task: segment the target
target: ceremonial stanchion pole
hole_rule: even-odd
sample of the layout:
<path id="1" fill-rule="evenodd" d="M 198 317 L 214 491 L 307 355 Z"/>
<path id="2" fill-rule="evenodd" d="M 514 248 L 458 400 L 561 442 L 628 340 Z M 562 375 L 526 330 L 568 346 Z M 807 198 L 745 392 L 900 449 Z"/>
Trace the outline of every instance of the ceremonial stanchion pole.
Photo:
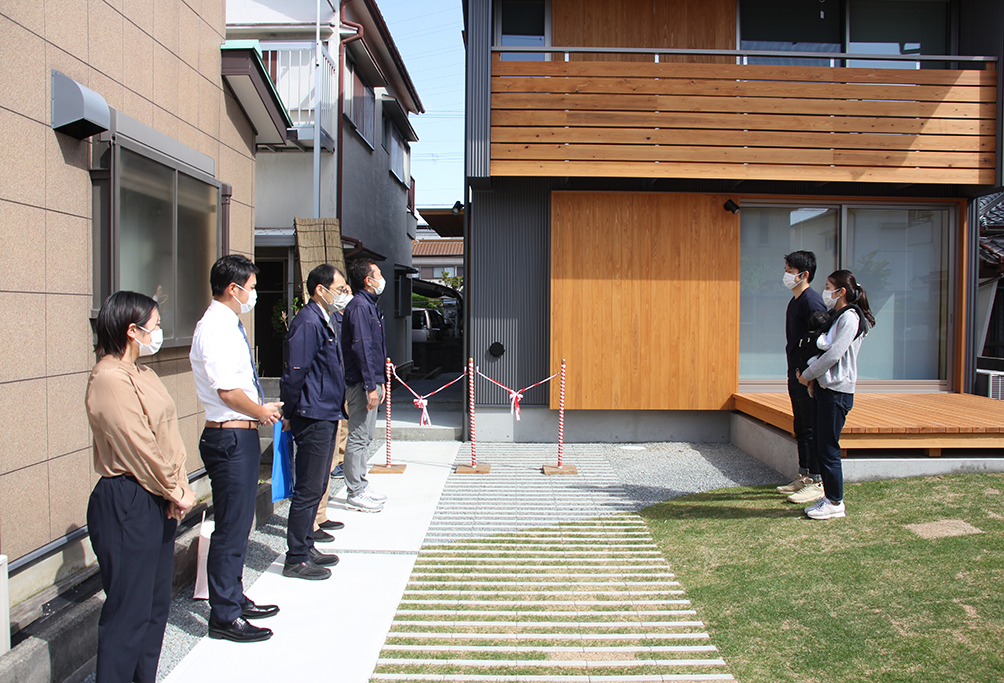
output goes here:
<path id="1" fill-rule="evenodd" d="M 566 377 L 566 362 L 564 358 L 561 363 L 560 376 L 559 401 L 558 430 L 558 462 L 557 466 L 545 465 L 541 468 L 544 474 L 577 474 L 577 469 L 575 465 L 563 465 L 563 442 L 565 399 Z"/>
<path id="2" fill-rule="evenodd" d="M 486 474 L 490 472 L 491 466 L 486 464 L 478 465 L 476 458 L 475 421 L 475 392 L 474 385 L 475 371 L 473 358 L 469 358 L 467 374 L 468 375 L 469 389 L 468 393 L 469 403 L 469 426 L 471 449 L 471 465 L 458 465 L 456 471 L 459 474 Z"/>
<path id="3" fill-rule="evenodd" d="M 391 387 L 393 366 L 390 358 L 387 358 L 385 365 L 385 376 L 386 380 L 384 394 L 386 431 L 385 429 L 386 465 L 375 465 L 370 468 L 370 473 L 403 473 L 406 469 L 406 465 L 401 464 L 393 465 L 391 459 Z"/>

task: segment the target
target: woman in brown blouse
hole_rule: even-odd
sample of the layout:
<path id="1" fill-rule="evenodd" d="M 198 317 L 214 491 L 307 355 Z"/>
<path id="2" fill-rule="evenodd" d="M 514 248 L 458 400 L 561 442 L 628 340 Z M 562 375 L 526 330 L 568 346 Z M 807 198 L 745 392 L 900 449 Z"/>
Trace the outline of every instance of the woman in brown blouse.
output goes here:
<path id="1" fill-rule="evenodd" d="M 156 353 L 163 339 L 157 303 L 150 297 L 132 292 L 116 292 L 105 301 L 97 318 L 97 361 L 87 386 L 86 408 L 94 440 L 94 468 L 101 477 L 91 494 L 87 514 L 89 531 L 106 596 L 99 623 L 97 683 L 154 683 L 171 597 L 174 540 L 177 522 L 195 504 L 195 495 L 189 487 L 185 468 L 186 454 L 179 431 L 176 408 L 165 386 L 153 371 L 137 363 L 139 357 Z"/>

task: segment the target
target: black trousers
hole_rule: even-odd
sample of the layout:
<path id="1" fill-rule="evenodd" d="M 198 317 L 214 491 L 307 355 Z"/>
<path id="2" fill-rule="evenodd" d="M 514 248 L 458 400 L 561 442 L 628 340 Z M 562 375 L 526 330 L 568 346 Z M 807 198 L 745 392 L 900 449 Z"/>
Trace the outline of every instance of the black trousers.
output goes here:
<path id="1" fill-rule="evenodd" d="M 98 561 L 102 583 L 106 597 L 99 620 L 96 683 L 154 683 L 170 606 L 176 521 L 166 517 L 167 501 L 145 490 L 132 476 L 100 478 L 90 497 L 87 512 L 87 520 L 92 546 Z"/>
<path id="2" fill-rule="evenodd" d="M 334 451 L 337 446 L 338 421 L 315 420 L 298 416 L 292 416 L 290 423 L 296 445 L 294 491 L 288 514 L 286 562 L 292 564 L 309 560 L 309 550 L 314 544 L 313 526 L 317 513 L 317 509 L 329 479 Z"/>
<path id="3" fill-rule="evenodd" d="M 253 522 L 261 456 L 258 431 L 251 429 L 204 429 L 199 444 L 200 454 L 209 476 L 213 495 L 215 529 L 212 535 L 207 562 L 207 576 L 212 619 L 222 622 L 230 622 L 241 616 L 241 606 L 244 600 L 242 575 L 248 540 Z"/>
<path id="4" fill-rule="evenodd" d="M 808 388 L 800 383 L 793 373 L 788 376 L 788 390 L 793 412 L 793 428 L 797 445 L 800 473 L 818 475 L 820 471 L 815 458 L 815 451 L 813 443 L 812 399 L 808 393 Z"/>

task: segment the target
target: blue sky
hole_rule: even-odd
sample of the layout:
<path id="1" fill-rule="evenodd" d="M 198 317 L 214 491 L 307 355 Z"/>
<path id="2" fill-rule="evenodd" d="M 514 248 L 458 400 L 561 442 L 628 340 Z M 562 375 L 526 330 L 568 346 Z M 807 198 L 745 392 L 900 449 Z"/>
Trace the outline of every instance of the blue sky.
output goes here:
<path id="1" fill-rule="evenodd" d="M 464 76 L 463 19 L 461 0 L 378 0 L 378 4 L 426 110 L 425 114 L 410 117 L 420 141 L 412 145 L 412 175 L 417 181 L 417 206 L 451 206 L 463 197 Z"/>

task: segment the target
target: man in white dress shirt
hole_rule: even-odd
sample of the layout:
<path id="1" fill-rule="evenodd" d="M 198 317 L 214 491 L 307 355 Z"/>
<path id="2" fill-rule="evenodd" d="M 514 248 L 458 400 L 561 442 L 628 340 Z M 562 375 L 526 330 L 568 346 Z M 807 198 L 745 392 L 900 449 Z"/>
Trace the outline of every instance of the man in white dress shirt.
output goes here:
<path id="1" fill-rule="evenodd" d="M 260 465 L 259 423 L 269 425 L 281 420 L 281 403 L 265 403 L 245 328 L 237 315 L 250 312 L 256 302 L 256 267 L 246 256 L 228 255 L 218 259 L 211 269 L 210 278 L 213 301 L 196 327 L 190 354 L 197 394 L 205 409 L 207 421 L 198 446 L 212 486 L 215 528 L 211 538 L 207 567 L 210 606 L 209 637 L 240 642 L 268 640 L 273 631 L 252 625 L 246 620 L 271 616 L 279 611 L 275 605 L 256 605 L 243 594 L 242 574 L 248 540 L 253 520 Z"/>

